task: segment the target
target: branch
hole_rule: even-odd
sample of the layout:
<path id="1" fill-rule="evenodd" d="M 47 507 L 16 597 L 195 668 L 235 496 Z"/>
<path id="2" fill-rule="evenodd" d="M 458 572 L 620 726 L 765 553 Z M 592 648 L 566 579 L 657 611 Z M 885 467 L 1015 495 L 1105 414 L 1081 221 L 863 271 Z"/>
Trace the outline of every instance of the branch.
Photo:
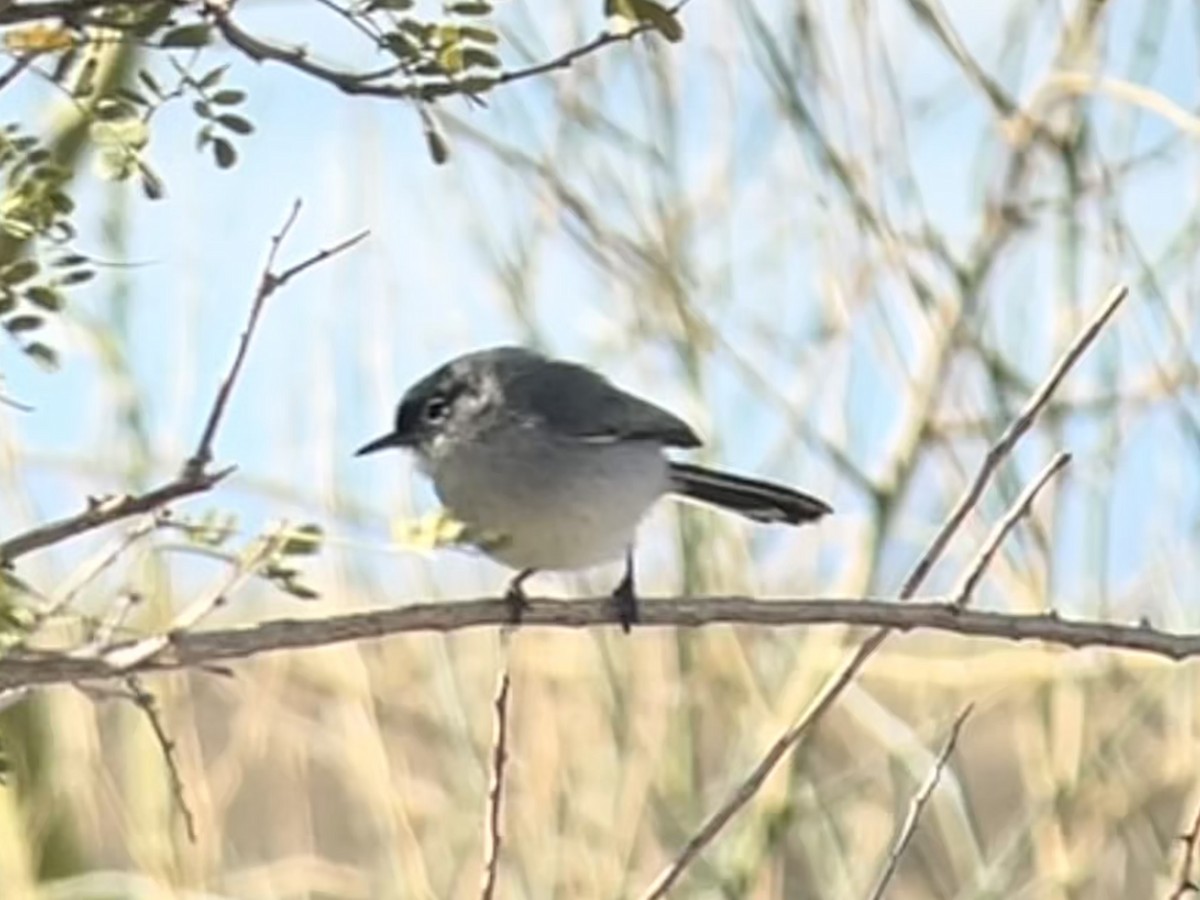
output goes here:
<path id="1" fill-rule="evenodd" d="M 300 209 L 300 202 L 296 201 L 279 233 L 272 238 L 271 247 L 252 305 L 248 323 L 241 336 L 234 359 L 218 390 L 197 448 L 174 479 L 139 495 L 122 495 L 101 499 L 89 499 L 84 511 L 37 527 L 0 542 L 0 567 L 5 567 L 21 556 L 128 517 L 155 511 L 180 498 L 207 491 L 233 471 L 232 467 L 210 472 L 206 468 L 211 459 L 212 444 L 266 299 L 292 278 L 309 268 L 353 246 L 367 236 L 364 231 L 328 249 L 323 249 L 279 274 L 272 271 L 280 244 L 290 229 Z"/>
<path id="2" fill-rule="evenodd" d="M 1017 642 L 1032 641 L 1074 649 L 1094 647 L 1153 655 L 1176 661 L 1200 656 L 1200 633 L 1172 633 L 1143 624 L 1129 625 L 1093 620 L 1061 618 L 1054 613 L 1018 614 L 961 609 L 948 602 L 899 603 L 884 599 L 824 598 L 763 600 L 734 596 L 688 599 L 643 600 L 639 627 L 698 627 L 723 623 L 775 627 L 807 625 L 871 626 L 890 631 L 930 630 L 965 636 Z M 0 658 L 0 692 L 14 688 L 126 676 L 132 673 L 212 666 L 221 661 L 243 659 L 270 652 L 311 648 L 417 632 L 443 633 L 481 627 L 503 627 L 510 623 L 510 610 L 502 599 L 473 599 L 421 604 L 313 619 L 276 619 L 250 626 L 189 632 L 171 631 L 153 658 L 127 661 L 119 653 L 137 642 L 114 643 L 105 648 L 124 665 L 115 666 L 105 659 L 34 650 L 13 650 Z M 522 617 L 522 628 L 538 626 L 576 629 L 619 624 L 609 596 L 574 600 L 533 599 Z"/>
<path id="3" fill-rule="evenodd" d="M 1189 831 L 1178 838 L 1183 843 L 1183 850 L 1177 875 L 1176 882 L 1168 900 L 1182 900 L 1189 895 L 1200 894 L 1200 886 L 1192 876 L 1193 863 L 1200 843 L 1200 808 L 1198 808 Z"/>
<path id="4" fill-rule="evenodd" d="M 892 845 L 884 869 L 868 900 L 882 900 L 884 893 L 895 874 L 900 859 L 915 833 L 921 815 L 938 784 L 958 740 L 961 729 L 973 708 L 973 704 L 968 704 L 960 712 L 953 723 L 947 738 L 926 778 L 912 799 L 905 819 Z"/>
<path id="5" fill-rule="evenodd" d="M 829 679 L 803 714 L 780 735 L 731 795 L 709 816 L 672 861 L 660 873 L 642 896 L 642 900 L 660 900 L 678 879 L 689 864 L 714 839 L 724 826 L 755 794 L 780 760 L 819 722 L 891 633 L 889 628 L 880 628 L 866 639 L 842 668 Z M 1092 320 L 1071 343 L 1018 415 L 987 453 L 974 478 L 904 582 L 897 597 L 903 602 L 914 596 L 926 577 L 985 490 L 993 474 L 1018 441 L 1029 429 L 1067 373 L 1096 337 L 1127 297 L 1128 287 L 1120 286 L 1113 290 Z"/>
<path id="6" fill-rule="evenodd" d="M 480 900 L 493 900 L 499 864 L 499 853 L 502 841 L 500 826 L 504 771 L 507 759 L 508 700 L 510 687 L 510 679 L 507 660 L 507 647 L 505 647 L 505 656 L 497 677 L 497 686 L 493 702 L 494 717 L 493 724 L 493 738 L 485 824 L 484 870 L 481 883 Z"/>
<path id="7" fill-rule="evenodd" d="M 1028 486 L 1009 511 L 995 526 L 977 555 L 952 594 L 955 606 L 964 607 L 969 603 L 975 589 L 993 558 L 1007 536 L 1020 520 L 1029 514 L 1034 501 L 1044 486 L 1071 461 L 1071 454 L 1061 451 Z"/>

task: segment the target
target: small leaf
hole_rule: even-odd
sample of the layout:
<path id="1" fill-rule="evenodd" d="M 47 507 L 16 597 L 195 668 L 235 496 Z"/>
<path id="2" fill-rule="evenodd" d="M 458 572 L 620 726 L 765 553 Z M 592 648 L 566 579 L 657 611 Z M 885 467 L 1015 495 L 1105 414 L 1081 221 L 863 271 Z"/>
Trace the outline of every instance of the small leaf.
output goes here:
<path id="1" fill-rule="evenodd" d="M 65 274 L 58 279 L 59 284 L 66 286 L 81 284 L 91 280 L 95 277 L 95 271 L 90 269 L 76 269 Z"/>
<path id="2" fill-rule="evenodd" d="M 243 90 L 227 89 L 216 92 L 210 97 L 211 102 L 220 105 L 236 105 L 242 103 L 246 98 L 246 94 Z"/>
<path id="3" fill-rule="evenodd" d="M 57 352 L 44 343 L 34 341 L 23 346 L 22 350 L 36 362 L 47 370 L 56 370 L 59 366 L 59 358 Z"/>
<path id="4" fill-rule="evenodd" d="M 278 552 L 284 555 L 312 555 L 318 552 L 324 537 L 323 529 L 315 523 L 309 523 L 290 529 Z"/>
<path id="5" fill-rule="evenodd" d="M 212 114 L 209 104 L 203 100 L 197 100 L 193 102 L 193 110 L 198 117 L 205 118 L 211 118 Z"/>
<path id="6" fill-rule="evenodd" d="M 230 168 L 236 163 L 237 155 L 233 146 L 228 140 L 215 136 L 212 140 L 214 158 L 218 166 L 223 169 Z"/>
<path id="7" fill-rule="evenodd" d="M 318 599 L 320 595 L 317 591 L 292 579 L 288 579 L 278 584 L 285 592 L 302 600 L 311 600 Z"/>
<path id="8" fill-rule="evenodd" d="M 168 24 L 170 20 L 173 4 L 167 0 L 164 2 L 156 3 L 149 7 L 142 18 L 133 28 L 133 33 L 140 38 L 147 38 Z"/>
<path id="9" fill-rule="evenodd" d="M 211 28 L 208 24 L 198 23 L 174 28 L 164 34 L 160 40 L 159 47 L 164 48 L 192 48 L 204 46 L 209 43 L 211 36 Z"/>
<path id="10" fill-rule="evenodd" d="M 501 62 L 497 56 L 487 51 L 474 47 L 465 47 L 462 52 L 462 59 L 464 66 L 468 68 L 475 67 L 500 68 Z"/>
<path id="11" fill-rule="evenodd" d="M 156 78 L 148 70 L 142 69 L 138 73 L 138 77 L 144 86 L 156 96 L 160 98 L 163 96 L 163 92 Z"/>
<path id="12" fill-rule="evenodd" d="M 638 20 L 648 22 L 670 42 L 677 42 L 683 39 L 684 33 L 683 27 L 674 13 L 654 0 L 627 0 Z"/>
<path id="13" fill-rule="evenodd" d="M 224 114 L 216 117 L 216 121 L 221 125 L 229 130 L 242 135 L 251 134 L 254 130 L 254 126 L 250 121 L 240 116 L 232 114 Z"/>
<path id="14" fill-rule="evenodd" d="M 36 330 L 44 324 L 44 320 L 41 316 L 26 314 L 11 317 L 4 322 L 4 326 L 10 333 L 15 334 Z"/>
<path id="15" fill-rule="evenodd" d="M 197 82 L 197 86 L 202 90 L 214 87 L 223 77 L 228 68 L 228 63 L 217 67 L 211 70 L 207 73 Z"/>
<path id="16" fill-rule="evenodd" d="M 487 2 L 455 2 L 447 5 L 445 8 L 448 13 L 469 16 L 485 16 L 490 14 L 493 10 L 492 5 Z"/>
<path id="17" fill-rule="evenodd" d="M 364 13 L 382 9 L 397 12 L 403 12 L 412 8 L 414 4 L 414 0 L 368 0 L 363 9 Z"/>
<path id="18" fill-rule="evenodd" d="M 61 292 L 53 287 L 46 285 L 35 285 L 26 289 L 24 293 L 25 298 L 33 305 L 49 311 L 58 311 L 62 309 L 65 303 L 65 299 Z"/>
<path id="19" fill-rule="evenodd" d="M 66 254 L 53 260 L 52 265 L 56 267 L 69 267 L 81 265 L 90 262 L 90 257 L 80 254 Z"/>
<path id="20" fill-rule="evenodd" d="M 473 26 L 462 25 L 461 28 L 462 37 L 481 44 L 496 45 L 499 41 L 499 37 L 497 33 L 489 29 Z"/>
<path id="21" fill-rule="evenodd" d="M 146 198 L 150 200 L 157 200 L 162 199 L 165 195 L 165 186 L 161 178 L 147 166 L 144 162 L 139 168 L 140 181 L 143 193 Z"/>
<path id="22" fill-rule="evenodd" d="M 0 281 L 7 285 L 15 285 L 25 281 L 37 274 L 40 268 L 38 263 L 31 259 L 24 259 L 12 263 L 0 270 Z"/>
<path id="23" fill-rule="evenodd" d="M 5 288 L 0 291 L 0 316 L 6 315 L 16 307 L 16 298 L 11 290 Z"/>

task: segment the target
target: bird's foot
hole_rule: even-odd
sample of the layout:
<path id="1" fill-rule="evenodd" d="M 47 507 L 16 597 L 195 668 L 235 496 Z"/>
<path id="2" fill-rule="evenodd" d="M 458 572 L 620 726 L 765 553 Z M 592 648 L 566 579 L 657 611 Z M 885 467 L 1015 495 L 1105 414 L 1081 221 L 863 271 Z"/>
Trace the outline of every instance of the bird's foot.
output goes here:
<path id="1" fill-rule="evenodd" d="M 533 574 L 533 570 L 524 570 L 516 575 L 510 582 L 505 592 L 504 599 L 509 608 L 509 622 L 513 625 L 519 624 L 523 617 L 524 611 L 530 606 L 529 601 L 523 589 L 523 582 Z"/>
<path id="2" fill-rule="evenodd" d="M 627 634 L 631 631 L 632 624 L 639 620 L 638 604 L 631 571 L 627 571 L 625 575 L 615 589 L 612 596 L 622 630 Z"/>

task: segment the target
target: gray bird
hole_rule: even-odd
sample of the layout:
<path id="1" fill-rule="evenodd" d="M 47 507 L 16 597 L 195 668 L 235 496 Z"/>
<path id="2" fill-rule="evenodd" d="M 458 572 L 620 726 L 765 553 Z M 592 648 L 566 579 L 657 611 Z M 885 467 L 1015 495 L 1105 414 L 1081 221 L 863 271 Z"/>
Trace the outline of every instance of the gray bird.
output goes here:
<path id="1" fill-rule="evenodd" d="M 479 550 L 518 571 L 505 592 L 516 622 L 526 601 L 521 584 L 536 571 L 581 569 L 625 557 L 625 574 L 613 594 L 624 631 L 637 619 L 632 545 L 636 527 L 650 506 L 663 494 L 674 494 L 733 511 L 759 522 L 797 525 L 816 520 L 833 511 L 823 500 L 780 485 L 670 460 L 663 454 L 667 447 L 692 448 L 702 444 L 692 429 L 675 415 L 618 388 L 593 370 L 518 347 L 505 346 L 469 353 L 445 364 L 409 388 L 398 405 L 393 431 L 359 448 L 359 456 L 396 446 L 412 450 L 449 513 L 480 539 Z"/>

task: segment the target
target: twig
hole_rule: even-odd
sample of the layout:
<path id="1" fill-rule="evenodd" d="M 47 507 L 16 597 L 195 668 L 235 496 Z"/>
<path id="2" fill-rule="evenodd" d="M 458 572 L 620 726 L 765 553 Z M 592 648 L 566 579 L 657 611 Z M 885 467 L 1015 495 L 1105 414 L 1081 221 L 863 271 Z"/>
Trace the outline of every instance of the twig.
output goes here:
<path id="1" fill-rule="evenodd" d="M 444 81 L 410 81 L 403 83 L 379 83 L 377 72 L 361 73 L 337 69 L 315 61 L 304 48 L 282 46 L 259 38 L 242 28 L 231 16 L 231 3 L 227 0 L 207 0 L 204 9 L 226 41 L 236 49 L 257 62 L 274 61 L 330 85 L 346 94 L 428 102 L 450 96 L 473 96 L 483 90 L 567 68 L 582 58 L 615 43 L 625 42 L 653 27 L 648 23 L 639 23 L 623 34 L 604 32 L 595 38 L 554 58 L 525 68 L 502 72 L 489 84 L 466 91 L 458 81 L 448 78 Z"/>
<path id="2" fill-rule="evenodd" d="M 961 579 L 957 588 L 951 592 L 956 606 L 964 607 L 969 603 L 974 591 L 996 553 L 1007 536 L 1020 520 L 1028 514 L 1036 497 L 1043 487 L 1071 461 L 1071 454 L 1060 451 L 1027 487 L 1003 518 L 995 525 L 981 549 Z"/>
<path id="3" fill-rule="evenodd" d="M 102 657 L 107 665 L 117 671 L 129 671 L 148 662 L 170 645 L 174 637 L 193 627 L 227 601 L 228 596 L 253 576 L 262 564 L 275 554 L 282 540 L 278 533 L 262 536 L 243 553 L 236 564 L 222 577 L 215 588 L 200 596 L 178 613 L 164 633 L 153 635 L 105 650 Z"/>
<path id="4" fill-rule="evenodd" d="M 900 631 L 924 630 L 1011 642 L 1032 641 L 1073 649 L 1100 648 L 1110 651 L 1142 653 L 1174 661 L 1200 657 L 1200 633 L 1174 633 L 1139 624 L 1063 619 L 1053 613 L 1019 614 L 961 609 L 948 602 L 918 602 L 902 604 L 880 599 L 752 599 L 740 597 L 646 600 L 640 608 L 639 627 L 691 628 L 717 624 L 736 624 L 775 627 L 826 625 L 868 627 Z M 502 600 L 481 599 L 438 602 L 312 619 L 277 619 L 249 626 L 181 633 L 173 631 L 154 640 L 170 646 L 158 655 L 117 671 L 102 658 L 80 658 L 48 651 L 12 650 L 0 659 L 0 689 L 109 678 L 130 673 L 204 667 L 272 652 L 310 648 L 417 632 L 445 633 L 473 628 L 506 626 L 512 612 Z M 571 600 L 532 599 L 522 615 L 522 627 L 584 628 L 619 624 L 610 597 Z M 133 645 L 129 642 L 112 644 L 112 652 Z"/>
<path id="5" fill-rule="evenodd" d="M 884 868 L 874 888 L 869 896 L 869 900 L 881 900 L 888 885 L 894 876 L 900 859 L 914 835 L 922 813 L 938 784 L 958 740 L 961 729 L 973 708 L 973 704 L 967 704 L 958 714 L 940 751 L 931 770 L 910 802 L 906 817 L 893 842 Z"/>
<path id="6" fill-rule="evenodd" d="M 1192 876 L 1192 869 L 1200 843 L 1200 808 L 1198 808 L 1189 831 L 1178 838 L 1184 846 L 1174 888 L 1167 900 L 1182 900 L 1190 894 L 1200 894 L 1200 886 Z"/>
<path id="7" fill-rule="evenodd" d="M 5 88 L 30 65 L 37 56 L 37 52 L 26 52 L 16 57 L 12 65 L 0 75 L 0 91 Z"/>
<path id="8" fill-rule="evenodd" d="M 833 705 L 860 670 L 888 637 L 891 629 L 881 628 L 867 638 L 842 668 L 832 676 L 801 716 L 781 734 L 751 771 L 732 793 L 706 820 L 675 857 L 660 873 L 642 896 L 642 900 L 656 900 L 663 897 L 695 857 L 714 839 L 724 826 L 757 792 L 769 774 L 789 750 L 799 742 Z M 1098 312 L 1069 346 L 1018 415 L 987 453 L 974 478 L 904 582 L 897 597 L 903 602 L 914 596 L 927 575 L 983 493 L 996 469 L 1030 427 L 1068 371 L 1091 344 L 1128 295 L 1128 287 L 1120 286 L 1112 291 Z"/>
<path id="9" fill-rule="evenodd" d="M 183 466 L 185 475 L 203 472 L 212 458 L 212 444 L 232 391 L 245 360 L 250 343 L 267 300 L 293 277 L 313 266 L 352 247 L 364 239 L 369 232 L 364 230 L 332 247 L 318 252 L 278 274 L 273 270 L 283 241 L 297 220 L 301 207 L 301 201 L 297 199 L 290 210 L 281 229 L 272 237 L 270 247 L 245 327 L 240 337 L 233 360 L 219 388 L 196 450 Z"/>
<path id="10" fill-rule="evenodd" d="M 493 733 L 490 770 L 485 821 L 485 842 L 483 872 L 480 893 L 481 900 L 492 900 L 497 877 L 502 836 L 500 828 L 505 765 L 507 761 L 507 733 L 510 678 L 506 654 L 502 660 L 493 701 Z"/>
<path id="11" fill-rule="evenodd" d="M 291 279 L 313 266 L 353 246 L 367 236 L 364 231 L 328 249 L 323 249 L 278 275 L 271 271 L 281 242 L 295 220 L 300 205 L 298 200 L 293 206 L 281 231 L 273 237 L 266 265 L 261 275 L 246 329 L 242 333 L 233 361 L 218 391 L 196 450 L 175 478 L 142 494 L 119 496 L 89 501 L 85 511 L 37 527 L 0 542 L 0 567 L 7 565 L 23 555 L 131 516 L 156 511 L 174 501 L 190 495 L 207 491 L 233 471 L 233 467 L 207 472 L 216 432 L 245 357 L 254 330 L 266 299 Z"/>
<path id="12" fill-rule="evenodd" d="M 194 816 L 186 801 L 184 783 L 178 768 L 175 743 L 166 732 L 159 715 L 154 695 L 144 688 L 137 676 L 129 676 L 124 680 L 129 692 L 129 698 L 145 715 L 159 745 L 168 773 L 172 795 L 184 820 L 187 835 L 191 843 L 197 843 L 197 834 Z"/>

